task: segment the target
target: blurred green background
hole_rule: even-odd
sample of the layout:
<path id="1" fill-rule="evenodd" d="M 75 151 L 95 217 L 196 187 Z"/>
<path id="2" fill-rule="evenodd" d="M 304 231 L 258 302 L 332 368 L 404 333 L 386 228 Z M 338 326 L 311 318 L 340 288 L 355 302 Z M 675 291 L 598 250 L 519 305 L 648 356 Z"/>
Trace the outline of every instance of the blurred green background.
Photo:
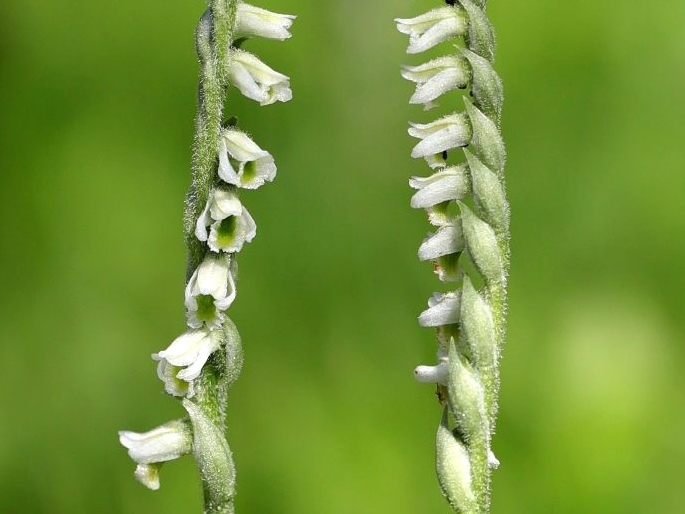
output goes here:
<path id="1" fill-rule="evenodd" d="M 489 12 L 498 32 L 497 67 L 505 83 L 504 133 L 509 153 L 507 175 L 513 214 L 509 336 L 502 367 L 501 411 L 494 449 L 502 463 L 493 480 L 493 513 L 685 513 L 683 395 L 685 388 L 683 337 L 685 150 L 685 2 L 662 0 L 637 5 L 616 0 L 530 1 L 492 1 Z M 182 204 L 187 187 L 197 79 L 193 32 L 204 3 L 121 0 L 113 3 L 38 0 L 0 3 L 0 223 L 2 279 L 0 326 L 4 395 L 0 420 L 0 513 L 199 513 L 200 491 L 193 460 L 187 458 L 164 467 L 160 492 L 152 493 L 133 480 L 134 466 L 117 440 L 117 429 L 146 430 L 183 414 L 179 404 L 163 394 L 150 354 L 165 347 L 182 330 L 185 257 L 181 231 Z M 259 226 L 258 238 L 240 254 L 239 297 L 230 311 L 243 336 L 247 364 L 231 395 L 229 438 L 239 470 L 238 513 L 448 513 L 432 472 L 434 435 L 440 412 L 431 387 L 412 381 L 413 366 L 434 361 L 434 335 L 415 321 L 432 290 L 446 290 L 414 253 L 429 227 L 421 211 L 410 210 L 408 176 L 427 174 L 425 163 L 411 160 L 407 121 L 426 122 L 440 115 L 406 103 L 414 87 L 399 77 L 399 64 L 419 64 L 425 57 L 405 55 L 406 38 L 396 32 L 391 18 L 415 16 L 440 2 L 424 0 L 259 0 L 259 6 L 299 15 L 290 42 L 250 41 L 245 47 L 292 78 L 293 102 L 262 108 L 231 93 L 228 105 L 259 144 L 273 153 L 280 169 L 276 183 L 242 196 Z M 456 95 L 445 98 L 443 108 L 458 103 Z"/>

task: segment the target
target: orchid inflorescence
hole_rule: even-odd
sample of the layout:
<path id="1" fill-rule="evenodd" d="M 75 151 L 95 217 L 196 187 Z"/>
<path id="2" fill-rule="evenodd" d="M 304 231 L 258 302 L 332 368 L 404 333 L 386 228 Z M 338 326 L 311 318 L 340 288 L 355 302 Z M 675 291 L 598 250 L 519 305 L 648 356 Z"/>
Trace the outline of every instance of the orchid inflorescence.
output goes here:
<path id="1" fill-rule="evenodd" d="M 233 512 L 234 470 L 231 453 L 224 436 L 227 389 L 239 375 L 242 364 L 240 339 L 234 325 L 225 313 L 236 297 L 236 255 L 256 234 L 256 223 L 237 195 L 240 189 L 256 189 L 275 178 L 276 170 L 273 157 L 237 127 L 236 119 L 224 117 L 223 101 L 229 87 L 233 86 L 245 96 L 263 105 L 288 101 L 292 96 L 288 77 L 273 70 L 254 55 L 238 47 L 247 39 L 253 37 L 284 40 L 291 36 L 289 30 L 296 16 L 273 13 L 237 0 L 211 0 L 197 27 L 196 42 L 201 67 L 199 103 L 193 157 L 193 181 L 186 201 L 185 233 L 189 251 L 188 273 L 185 291 L 185 306 L 188 329 L 165 349 L 151 356 L 158 363 L 157 372 L 167 393 L 180 399 L 190 418 L 169 422 L 145 433 L 120 431 L 120 439 L 137 465 L 135 477 L 150 489 L 159 489 L 158 470 L 162 463 L 192 452 L 198 464 L 205 494 L 205 512 Z"/>
<path id="2" fill-rule="evenodd" d="M 464 96 L 465 111 L 450 113 L 426 124 L 410 123 L 409 134 L 420 140 L 411 153 L 412 158 L 424 158 L 434 173 L 427 177 L 413 177 L 409 183 L 416 191 L 411 200 L 411 207 L 425 209 L 435 230 L 421 244 L 418 253 L 420 261 L 432 261 L 439 281 L 457 284 L 457 290 L 434 294 L 428 301 L 428 308 L 419 317 L 419 325 L 436 328 L 438 345 L 436 366 L 417 366 L 414 373 L 417 380 L 436 384 L 443 411 L 436 438 L 436 470 L 443 493 L 455 511 L 468 514 L 489 512 L 490 470 L 500 465 L 491 450 L 491 441 L 494 431 L 499 383 L 498 363 L 505 332 L 506 278 L 509 265 L 509 211 L 504 185 L 505 151 L 499 128 L 502 99 L 501 81 L 492 65 L 494 54 L 494 33 L 485 11 L 486 0 L 447 0 L 445 5 L 411 19 L 395 19 L 398 30 L 409 36 L 408 54 L 421 53 L 448 41 L 454 44 L 452 53 L 416 66 L 403 66 L 401 76 L 417 84 L 409 103 L 422 104 L 427 111 L 437 106 L 436 100 L 454 89 L 469 90 L 471 98 Z M 456 158 L 462 148 L 464 157 L 460 163 Z"/>

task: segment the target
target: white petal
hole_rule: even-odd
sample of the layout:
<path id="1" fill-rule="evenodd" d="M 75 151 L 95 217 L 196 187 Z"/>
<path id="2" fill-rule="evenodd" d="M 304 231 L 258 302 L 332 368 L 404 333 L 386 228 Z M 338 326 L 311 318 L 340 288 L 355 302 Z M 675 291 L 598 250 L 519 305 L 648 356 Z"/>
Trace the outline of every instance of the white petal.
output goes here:
<path id="1" fill-rule="evenodd" d="M 198 240 L 203 242 L 207 240 L 207 227 L 210 223 L 209 216 L 209 202 L 196 221 L 195 235 Z"/>
<path id="2" fill-rule="evenodd" d="M 236 172 L 230 162 L 228 150 L 225 137 L 221 137 L 219 143 L 219 163 L 218 174 L 221 179 L 228 184 L 237 185 L 241 182 Z"/>
<path id="3" fill-rule="evenodd" d="M 249 242 L 256 236 L 256 225 L 253 219 L 247 210 L 243 207 L 240 216 L 228 218 L 225 220 L 215 222 L 211 227 L 208 242 L 210 249 L 214 252 L 224 252 L 231 253 L 238 252 L 242 249 L 244 242 Z M 227 235 L 220 233 L 228 221 L 233 223 L 232 233 Z"/>
<path id="4" fill-rule="evenodd" d="M 241 2 L 238 5 L 236 17 L 236 24 L 234 33 L 236 37 L 255 36 L 271 39 L 283 40 L 292 37 L 288 30 L 291 26 L 296 16 L 276 13 Z"/>
<path id="5" fill-rule="evenodd" d="M 488 453 L 487 459 L 488 465 L 489 467 L 495 469 L 499 468 L 500 464 L 500 462 L 496 457 L 493 452 L 489 450 Z"/>
<path id="6" fill-rule="evenodd" d="M 435 383 L 445 385 L 447 385 L 447 381 L 449 373 L 447 361 L 445 360 L 434 366 L 419 366 L 415 368 L 414 375 L 417 381 L 427 383 Z"/>
<path id="7" fill-rule="evenodd" d="M 157 490 L 160 488 L 159 471 L 159 465 L 153 464 L 138 464 L 134 473 L 135 479 L 151 490 Z"/>
<path id="8" fill-rule="evenodd" d="M 240 162 L 254 161 L 262 157 L 269 155 L 269 153 L 261 149 L 248 135 L 241 131 L 236 129 L 226 129 L 222 131 L 222 138 L 225 143 L 229 155 Z"/>
<path id="9" fill-rule="evenodd" d="M 428 177 L 412 177 L 409 182 L 410 187 L 418 190 L 412 197 L 410 202 L 411 208 L 425 208 L 433 206 L 446 201 L 453 200 L 462 199 L 470 193 L 469 189 L 470 185 L 466 173 L 466 168 L 462 165 L 442 169 Z"/>
<path id="10" fill-rule="evenodd" d="M 157 368 L 157 376 L 164 384 L 165 392 L 176 397 L 185 397 L 192 398 L 194 395 L 194 384 L 183 381 L 178 379 L 177 375 L 181 368 L 170 364 L 163 358 L 159 360 Z"/>
<path id="11" fill-rule="evenodd" d="M 437 232 L 424 240 L 418 251 L 418 256 L 421 261 L 432 260 L 442 256 L 457 253 L 463 251 L 465 246 L 462 230 L 460 221 L 456 223 L 439 228 Z"/>
<path id="12" fill-rule="evenodd" d="M 446 6 L 434 9 L 422 15 L 409 19 L 395 19 L 399 31 L 410 36 L 410 43 L 406 53 L 417 53 L 422 52 L 452 37 L 464 35 L 467 28 L 466 18 L 463 9 L 459 7 Z"/>
<path id="13" fill-rule="evenodd" d="M 463 113 L 446 116 L 428 124 L 417 124 L 411 123 L 408 132 L 411 136 L 423 139 L 414 147 L 411 154 L 413 158 L 426 157 L 451 149 L 468 145 L 471 138 L 471 128 L 466 116 Z"/>
<path id="14" fill-rule="evenodd" d="M 184 367 L 193 363 L 201 347 L 211 345 L 210 337 L 208 332 L 204 330 L 190 330 L 175 339 L 168 348 L 152 356 L 154 360 L 166 359 L 170 364 L 179 367 Z"/>
<path id="15" fill-rule="evenodd" d="M 163 462 L 175 459 L 190 451 L 191 437 L 188 429 L 182 422 L 173 421 L 144 433 L 140 433 L 129 431 L 119 431 L 119 442 L 128 449 L 129 456 L 139 464 L 146 464 Z"/>
<path id="16" fill-rule="evenodd" d="M 228 278 L 229 274 L 230 258 L 227 256 L 217 256 L 209 254 L 205 258 L 196 271 L 197 273 L 197 290 L 199 294 L 210 295 L 216 299 L 222 298 L 226 296 Z"/>
<path id="17" fill-rule="evenodd" d="M 443 294 L 436 293 L 428 300 L 429 308 L 421 313 L 419 317 L 419 324 L 424 327 L 436 327 L 444 325 L 453 324 L 458 322 L 460 317 L 460 296 L 458 292 L 450 292 Z"/>
<path id="18" fill-rule="evenodd" d="M 261 102 L 268 98 L 266 91 L 260 85 L 245 66 L 241 63 L 233 61 L 229 67 L 229 80 L 234 86 L 238 88 L 243 95 L 248 98 L 256 101 Z"/>
<path id="19" fill-rule="evenodd" d="M 230 53 L 229 60 L 229 81 L 235 85 L 246 97 L 260 102 L 262 106 L 278 101 L 287 101 L 292 98 L 292 94 L 287 76 L 277 72 L 265 64 L 252 54 L 241 50 L 232 49 Z"/>
<path id="20" fill-rule="evenodd" d="M 216 189 L 213 194 L 210 209 L 211 216 L 214 221 L 222 220 L 230 216 L 234 216 L 240 214 L 242 206 L 238 197 L 234 192 Z"/>
<path id="21" fill-rule="evenodd" d="M 465 77 L 461 70 L 454 68 L 448 68 L 438 73 L 429 80 L 424 83 L 419 85 L 409 101 L 410 104 L 428 104 L 446 92 L 459 87 L 464 87 L 465 81 Z"/>

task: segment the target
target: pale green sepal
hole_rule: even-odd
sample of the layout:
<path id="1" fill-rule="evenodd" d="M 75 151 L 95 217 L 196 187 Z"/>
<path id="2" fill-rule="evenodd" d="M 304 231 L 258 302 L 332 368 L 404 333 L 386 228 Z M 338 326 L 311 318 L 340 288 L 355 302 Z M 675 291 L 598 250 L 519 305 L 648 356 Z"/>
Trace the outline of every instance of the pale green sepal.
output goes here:
<path id="1" fill-rule="evenodd" d="M 453 339 L 450 344 L 448 360 L 449 366 L 448 385 L 449 401 L 455 420 L 469 442 L 488 441 L 490 432 L 488 418 L 485 407 L 485 396 L 483 386 L 477 373 L 464 357 L 457 352 Z"/>
<path id="2" fill-rule="evenodd" d="M 496 175 L 480 161 L 477 157 L 464 148 L 464 153 L 468 162 L 473 190 L 474 198 L 476 206 L 480 208 L 485 219 L 498 233 L 507 233 L 509 226 L 509 209 L 504 188 L 502 183 Z"/>
<path id="3" fill-rule="evenodd" d="M 503 97 L 503 88 L 501 79 L 494 69 L 491 63 L 486 59 L 468 49 L 462 49 L 462 55 L 469 61 L 472 75 L 472 93 L 478 105 L 485 114 L 494 119 L 499 123 L 501 112 Z"/>
<path id="4" fill-rule="evenodd" d="M 504 271 L 502 259 L 496 236 L 494 230 L 490 226 L 475 215 L 468 206 L 461 202 L 457 202 L 462 214 L 462 226 L 467 250 L 476 267 L 487 283 L 492 284 L 503 282 L 504 276 Z"/>
<path id="5" fill-rule="evenodd" d="M 479 156 L 484 164 L 491 169 L 499 176 L 502 174 L 506 158 L 505 146 L 499 130 L 493 121 L 475 106 L 472 104 L 468 98 L 464 97 L 466 109 L 472 129 L 472 134 L 471 145 Z"/>
<path id="6" fill-rule="evenodd" d="M 456 511 L 465 514 L 474 514 L 479 512 L 475 496 L 471 484 L 471 468 L 468 451 L 464 444 L 455 438 L 448 426 L 448 420 L 447 409 L 444 409 L 441 422 L 438 428 L 436 436 L 436 471 L 439 483 L 444 496 Z"/>
<path id="7" fill-rule="evenodd" d="M 494 30 L 483 9 L 471 0 L 460 0 L 461 5 L 464 7 L 468 15 L 468 34 L 467 39 L 469 48 L 486 59 L 491 62 L 494 60 L 495 44 Z"/>
<path id="8" fill-rule="evenodd" d="M 234 323 L 230 318 L 226 318 L 223 327 L 225 338 L 225 371 L 221 379 L 221 386 L 227 388 L 234 383 L 240 374 L 243 364 L 243 355 L 240 336 Z"/>
<path id="9" fill-rule="evenodd" d="M 475 359 L 476 365 L 481 372 L 492 373 L 497 362 L 498 346 L 493 317 L 491 309 L 481 295 L 477 292 L 468 276 L 464 276 L 462 289 L 461 304 L 461 325 L 464 331 L 467 341 Z"/>
<path id="10" fill-rule="evenodd" d="M 185 399 L 181 402 L 189 415 L 193 428 L 194 437 L 193 444 L 193 452 L 202 479 L 205 501 L 205 514 L 233 513 L 233 499 L 235 495 L 235 470 L 231 452 L 222 430 L 217 427 L 198 405 L 189 400 Z"/>

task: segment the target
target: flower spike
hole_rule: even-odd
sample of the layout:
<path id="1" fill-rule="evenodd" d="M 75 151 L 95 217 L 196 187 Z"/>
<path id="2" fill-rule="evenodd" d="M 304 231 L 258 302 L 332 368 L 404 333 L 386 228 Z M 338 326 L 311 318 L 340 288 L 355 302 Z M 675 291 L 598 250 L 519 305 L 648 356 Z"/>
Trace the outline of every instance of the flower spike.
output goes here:
<path id="1" fill-rule="evenodd" d="M 418 65 L 402 67 L 401 76 L 417 85 L 408 103 L 423 105 L 425 111 L 437 106 L 436 100 L 455 88 L 469 90 L 463 97 L 464 109 L 427 123 L 410 123 L 409 134 L 420 140 L 411 151 L 411 157 L 424 159 L 434 173 L 427 177 L 412 177 L 408 183 L 416 191 L 411 198 L 411 207 L 425 209 L 430 223 L 437 229 L 426 237 L 418 249 L 419 261 L 431 261 L 440 282 L 458 284 L 457 290 L 434 294 L 418 318 L 419 325 L 436 329 L 439 362 L 433 366 L 419 366 L 413 371 L 417 381 L 437 384 L 443 414 L 436 438 L 436 470 L 442 491 L 452 508 L 460 514 L 487 514 L 489 510 L 490 472 L 500 464 L 490 448 L 496 419 L 499 378 L 498 365 L 505 334 L 506 280 L 509 264 L 509 210 L 504 187 L 505 148 L 499 129 L 502 100 L 502 83 L 493 67 L 494 33 L 485 13 L 485 0 L 448 0 L 447 5 L 410 19 L 396 19 L 398 31 L 409 36 L 408 54 L 419 53 L 451 40 L 458 39 L 450 48 L 451 53 Z"/>
<path id="2" fill-rule="evenodd" d="M 201 67 L 192 167 L 192 184 L 187 196 L 184 217 L 185 240 L 188 247 L 188 260 L 184 303 L 188 330 L 176 338 L 167 348 L 152 355 L 165 392 L 181 401 L 190 419 L 169 423 L 144 434 L 126 431 L 120 432 L 120 441 L 137 463 L 136 478 L 152 490 L 159 487 L 159 469 L 162 463 L 192 452 L 198 466 L 203 484 L 205 514 L 234 513 L 235 470 L 231 452 L 225 437 L 228 390 L 239 376 L 243 361 L 241 341 L 236 327 L 226 313 L 236 298 L 237 257 L 244 245 L 256 237 L 256 222 L 238 197 L 241 189 L 256 189 L 275 179 L 276 167 L 272 155 L 254 142 L 238 125 L 237 119 L 224 112 L 224 101 L 229 93 L 239 92 L 262 105 L 288 101 L 293 97 L 288 77 L 272 69 L 253 54 L 239 48 L 253 37 L 280 40 L 288 39 L 295 16 L 271 12 L 238 0 L 208 0 L 208 5 L 196 28 L 196 47 Z"/>

